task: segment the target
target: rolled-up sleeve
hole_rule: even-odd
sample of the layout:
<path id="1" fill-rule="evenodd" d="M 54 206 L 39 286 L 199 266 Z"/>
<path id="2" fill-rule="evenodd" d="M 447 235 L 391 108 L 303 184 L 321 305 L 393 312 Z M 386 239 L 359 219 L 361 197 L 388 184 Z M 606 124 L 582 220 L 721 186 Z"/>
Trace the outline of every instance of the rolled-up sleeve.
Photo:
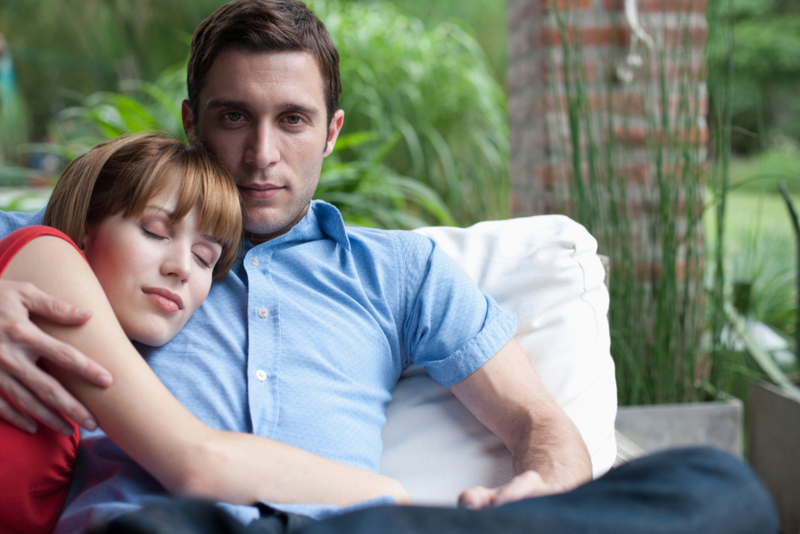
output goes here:
<path id="1" fill-rule="evenodd" d="M 427 237 L 405 233 L 402 240 L 401 254 L 405 269 L 404 291 L 406 310 L 403 328 L 404 349 L 411 362 L 424 367 L 435 380 L 446 387 L 464 379 L 495 355 L 516 333 L 516 315 L 500 308 L 492 298 L 481 293 L 475 283 L 456 262 Z"/>

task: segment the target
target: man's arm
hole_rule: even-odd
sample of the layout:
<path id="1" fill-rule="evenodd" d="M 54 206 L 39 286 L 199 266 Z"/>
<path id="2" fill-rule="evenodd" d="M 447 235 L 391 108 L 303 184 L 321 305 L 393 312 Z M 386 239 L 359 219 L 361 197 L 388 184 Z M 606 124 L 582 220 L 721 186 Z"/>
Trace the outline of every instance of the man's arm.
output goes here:
<path id="1" fill-rule="evenodd" d="M 41 358 L 77 375 L 97 386 L 106 387 L 112 383 L 111 375 L 101 366 L 71 346 L 52 337 L 42 331 L 29 319 L 32 314 L 58 324 L 71 325 L 81 324 L 90 318 L 91 312 L 79 309 L 44 293 L 31 284 L 0 280 L 0 390 L 11 402 L 0 396 L 0 417 L 23 430 L 35 433 L 37 420 L 56 431 L 72 435 L 72 428 L 55 411 L 59 411 L 85 428 L 92 430 L 97 426 L 89 411 L 52 377 L 37 366 L 36 362 Z"/>
<path id="2" fill-rule="evenodd" d="M 497 489 L 474 488 L 463 493 L 459 503 L 474 508 L 497 505 L 527 497 L 569 490 L 591 479 L 592 473 L 590 457 L 578 430 L 552 397 L 532 367 L 518 343 L 513 339 L 480 368 L 462 381 L 451 386 L 451 390 L 480 422 L 497 435 L 512 453 L 515 478 L 507 485 Z"/>

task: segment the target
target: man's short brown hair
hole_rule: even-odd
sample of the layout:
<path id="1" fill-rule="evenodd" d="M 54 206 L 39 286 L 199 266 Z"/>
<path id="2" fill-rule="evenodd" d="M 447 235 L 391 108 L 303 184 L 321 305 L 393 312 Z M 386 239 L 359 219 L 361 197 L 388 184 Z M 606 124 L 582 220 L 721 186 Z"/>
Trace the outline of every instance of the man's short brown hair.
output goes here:
<path id="1" fill-rule="evenodd" d="M 187 74 L 188 98 L 196 123 L 199 117 L 199 96 L 205 81 L 205 76 L 216 58 L 222 51 L 231 48 L 244 51 L 263 53 L 303 51 L 309 53 L 317 60 L 323 80 L 328 124 L 337 110 L 341 89 L 338 53 L 324 25 L 306 5 L 297 0 L 235 0 L 218 9 L 199 25 L 193 36 Z"/>

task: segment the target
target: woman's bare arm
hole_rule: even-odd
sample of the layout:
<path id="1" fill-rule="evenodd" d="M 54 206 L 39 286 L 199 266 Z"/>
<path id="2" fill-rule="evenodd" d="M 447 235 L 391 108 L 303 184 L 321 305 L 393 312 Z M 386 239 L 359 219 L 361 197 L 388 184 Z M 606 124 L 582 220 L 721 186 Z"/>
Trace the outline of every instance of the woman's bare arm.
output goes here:
<path id="1" fill-rule="evenodd" d="M 179 403 L 160 381 L 125 336 L 99 283 L 86 262 L 69 243 L 55 237 L 42 236 L 27 244 L 9 264 L 2 279 L 32 283 L 45 292 L 74 305 L 92 310 L 93 317 L 83 325 L 65 326 L 42 319 L 35 320 L 45 332 L 75 347 L 107 369 L 116 379 L 107 390 L 90 384 L 78 376 L 53 366 L 48 368 L 67 389 L 90 409 L 107 435 L 170 491 L 239 504 L 251 504 L 259 500 L 275 502 L 347 505 L 382 495 L 392 495 L 399 503 L 411 503 L 407 493 L 399 483 L 386 477 L 347 466 L 272 440 L 247 434 L 218 431 L 205 425 Z"/>

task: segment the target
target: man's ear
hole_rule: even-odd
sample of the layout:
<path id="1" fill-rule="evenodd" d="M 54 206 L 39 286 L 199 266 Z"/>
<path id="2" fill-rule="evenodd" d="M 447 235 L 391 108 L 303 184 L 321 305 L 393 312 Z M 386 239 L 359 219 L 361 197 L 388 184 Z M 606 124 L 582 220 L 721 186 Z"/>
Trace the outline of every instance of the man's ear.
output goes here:
<path id="1" fill-rule="evenodd" d="M 325 150 L 323 156 L 326 157 L 332 153 L 336 141 L 343 125 L 344 111 L 340 109 L 336 111 L 329 125 L 328 133 Z"/>
<path id="2" fill-rule="evenodd" d="M 190 136 L 190 134 L 194 129 L 196 125 L 191 106 L 188 100 L 184 99 L 182 103 L 181 111 L 182 117 L 182 121 L 187 140 Z"/>

